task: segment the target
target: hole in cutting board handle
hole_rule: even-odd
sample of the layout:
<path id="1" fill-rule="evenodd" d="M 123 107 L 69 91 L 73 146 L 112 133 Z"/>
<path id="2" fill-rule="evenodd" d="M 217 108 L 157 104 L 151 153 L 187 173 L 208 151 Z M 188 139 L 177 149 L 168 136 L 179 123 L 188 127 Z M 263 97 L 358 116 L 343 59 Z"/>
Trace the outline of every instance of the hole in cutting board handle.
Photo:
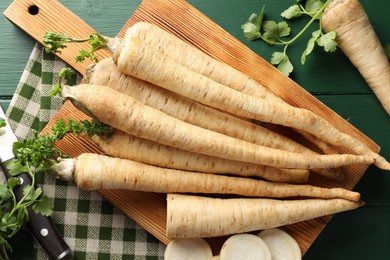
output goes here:
<path id="1" fill-rule="evenodd" d="M 37 15 L 39 12 L 39 7 L 35 5 L 32 5 L 28 7 L 28 10 L 29 14 L 33 15 Z"/>

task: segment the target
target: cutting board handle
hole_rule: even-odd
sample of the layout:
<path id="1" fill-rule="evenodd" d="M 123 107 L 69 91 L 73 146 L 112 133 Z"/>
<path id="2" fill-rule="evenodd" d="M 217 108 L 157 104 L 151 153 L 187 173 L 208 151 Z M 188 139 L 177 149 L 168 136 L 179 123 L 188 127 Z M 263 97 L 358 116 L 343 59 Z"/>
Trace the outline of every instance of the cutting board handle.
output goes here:
<path id="1" fill-rule="evenodd" d="M 85 22 L 58 1 L 34 0 L 14 0 L 4 12 L 4 16 L 36 40 L 38 43 L 43 44 L 43 40 L 44 36 L 47 31 L 54 31 L 77 38 L 86 38 L 91 33 L 96 31 Z M 68 47 L 62 50 L 60 54 L 55 54 L 74 69 L 84 76 L 88 65 L 93 62 L 88 60 L 78 64 L 75 59 L 81 49 L 89 49 L 88 43 L 73 43 L 68 45 Z M 110 57 L 110 52 L 103 50 L 101 50 L 96 53 L 100 59 Z"/>

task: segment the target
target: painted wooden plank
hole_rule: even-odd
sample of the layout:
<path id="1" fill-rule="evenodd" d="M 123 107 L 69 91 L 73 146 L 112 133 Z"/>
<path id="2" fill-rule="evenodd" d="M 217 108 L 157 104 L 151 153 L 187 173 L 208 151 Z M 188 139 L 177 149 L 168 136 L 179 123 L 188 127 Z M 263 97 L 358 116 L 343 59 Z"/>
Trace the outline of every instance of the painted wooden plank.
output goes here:
<path id="1" fill-rule="evenodd" d="M 2 107 L 3 111 L 6 111 L 8 108 L 10 103 L 10 99 L 0 99 L 0 106 Z"/>
<path id="2" fill-rule="evenodd" d="M 184 2 L 172 2 L 168 1 L 160 2 L 144 1 L 138 9 L 124 29 L 134 23 L 138 21 L 144 20 L 155 23 L 172 32 L 179 36 L 185 36 L 184 38 L 192 44 L 211 55 L 233 66 L 241 65 L 238 67 L 251 76 L 271 88 L 295 105 L 304 107 L 315 111 L 331 121 L 336 125 L 342 124 L 344 131 L 358 135 L 365 140 L 368 141 L 365 137 L 357 132 L 343 120 L 333 113 L 293 82 L 279 73 L 278 71 L 263 60 L 249 51 L 240 43 L 220 29 L 210 20 Z M 163 242 L 167 241 L 162 231 L 163 231 L 165 224 L 164 218 L 165 214 L 161 215 L 162 219 L 149 214 L 147 209 L 143 214 L 139 207 L 135 207 L 128 201 L 123 201 L 122 197 L 118 191 L 102 191 L 102 194 L 115 205 L 134 218 L 138 218 L 138 214 L 134 215 L 134 211 L 139 210 L 141 216 L 140 220 L 150 220 L 145 223 L 140 225 L 146 228 Z M 327 218 L 322 218 L 291 226 L 290 231 L 295 234 L 300 243 L 302 251 L 305 252 L 329 219 Z M 78 116 L 78 112 L 74 110 L 71 106 L 64 106 L 57 116 L 59 117 L 74 116 Z M 84 150 L 89 150 L 92 146 L 83 146 L 82 143 L 78 150 L 73 152 L 75 156 L 76 154 Z M 358 173 L 359 177 L 365 171 L 355 170 L 349 172 L 352 176 Z M 253 64 L 258 64 L 263 73 L 259 73 L 253 69 Z M 164 211 L 164 205 L 157 204 L 152 207 Z M 353 187 L 352 178 L 342 184 L 343 185 L 349 182 L 348 187 Z M 72 140 L 72 149 L 75 149 L 78 140 Z M 188 19 L 195 22 L 189 25 L 183 22 Z M 64 139 L 64 146 L 58 148 L 65 149 L 69 146 Z M 299 232 L 306 229 L 305 235 Z M 172 12 L 176 12 L 176 16 L 171 16 Z M 291 87 L 287 93 L 286 90 L 287 86 Z M 72 151 L 68 150 L 66 151 L 72 155 Z M 146 200 L 144 204 L 147 205 Z"/>
<path id="3" fill-rule="evenodd" d="M 334 218 L 325 230 L 332 229 L 334 223 L 341 223 L 334 228 L 333 236 L 324 238 L 325 242 L 320 238 L 309 251 L 304 259 L 344 259 L 348 258 L 361 259 L 366 259 L 370 256 L 369 252 L 374 252 L 380 256 L 390 255 L 385 246 L 379 248 L 378 243 L 386 246 L 386 241 L 374 239 L 363 245 L 356 252 L 354 242 L 360 240 L 366 232 L 365 221 L 377 221 L 379 227 L 369 234 L 372 238 L 374 235 L 385 237 L 389 228 L 384 222 L 378 221 L 378 216 L 384 216 L 388 206 L 382 206 L 377 211 L 373 211 L 372 218 L 368 218 L 363 221 L 351 221 L 357 224 L 347 228 L 347 234 L 349 229 L 356 229 L 353 237 L 339 238 L 340 230 L 344 230 L 344 225 L 356 215 L 365 214 L 366 208 L 361 209 L 358 214 L 346 215 L 346 219 Z M 321 54 L 317 53 L 309 65 L 294 75 L 294 79 L 303 87 L 311 92 L 340 94 L 341 93 L 368 93 L 369 91 L 356 76 L 351 76 L 352 69 L 348 68 L 341 54 L 337 54 L 337 60 L 342 60 L 342 69 L 335 67 L 331 68 L 334 72 L 331 78 L 324 76 L 323 69 L 333 62 L 334 55 L 323 55 L 324 57 L 316 57 Z M 377 120 L 379 111 L 376 107 L 374 99 L 370 99 L 373 104 L 374 108 L 365 102 L 361 103 L 362 99 L 349 96 L 316 96 L 322 101 L 356 126 L 371 138 L 382 146 L 382 150 L 387 156 L 390 143 L 385 139 L 386 135 L 377 131 L 379 128 L 388 129 L 388 121 L 382 121 L 383 117 L 379 115 L 379 123 Z M 241 1 L 234 4 L 233 1 L 216 0 L 211 1 L 189 1 L 228 31 L 241 40 L 252 49 L 263 55 L 258 43 L 249 43 L 242 39 L 241 33 L 236 25 L 246 20 L 247 9 L 251 12 L 259 9 L 260 2 L 266 2 L 270 10 L 273 3 L 277 4 L 278 8 L 285 6 L 277 1 Z M 369 203 L 385 203 L 389 201 L 386 192 L 386 187 L 389 183 L 387 178 L 382 174 L 372 175 L 377 173 L 376 168 L 370 168 L 356 188 L 362 191 Z M 31 40 L 31 45 L 27 44 L 20 48 L 11 45 L 4 49 L 0 49 L 1 53 L 6 50 L 7 56 L 0 56 L 1 60 L 0 64 L 1 72 L 8 68 L 3 60 L 14 58 L 14 63 L 19 65 L 11 76 L 7 73 L 0 74 L 0 79 L 7 80 L 14 78 L 14 83 L 18 81 L 20 75 L 15 75 L 23 69 L 33 43 Z M 379 28 L 378 34 L 386 42 L 390 42 L 387 27 L 388 19 L 383 19 L 388 15 L 383 13 L 390 8 L 384 8 L 390 3 L 386 0 L 377 0 L 368 4 L 368 0 L 361 0 L 377 28 Z M 88 8 L 88 1 L 67 1 L 62 1 L 73 10 L 90 24 L 96 22 L 95 28 L 104 21 L 103 31 L 107 28 L 106 34 L 110 34 L 109 30 L 112 26 L 113 16 L 102 14 L 98 15 L 96 19 L 90 16 L 91 12 Z M 18 35 L 16 42 L 25 43 L 28 37 L 17 28 L 1 22 L 0 35 L 3 35 L 3 28 L 13 28 L 8 35 L 12 38 Z M 0 9 L 4 10 L 12 1 L 0 1 Z M 6 46 L 7 42 L 1 37 L 0 46 Z M 127 1 L 100 1 L 105 3 L 118 2 L 129 2 Z M 3 85 L 0 89 L 0 93 L 8 87 Z M 361 113 L 363 117 L 358 118 Z M 383 257 L 375 259 L 386 259 Z M 298 50 L 295 55 L 299 55 Z M 327 243 L 330 240 L 334 242 Z"/>
<path id="4" fill-rule="evenodd" d="M 359 209 L 355 212 L 346 212 L 335 215 L 326 228 L 317 239 L 307 253 L 303 258 L 305 260 L 313 259 L 318 260 L 337 260 L 352 259 L 363 260 L 367 259 L 384 260 L 388 259 L 390 254 L 390 246 L 389 248 L 390 238 L 388 234 L 390 227 L 390 208 L 389 204 L 385 205 L 376 205 L 367 205 Z"/>

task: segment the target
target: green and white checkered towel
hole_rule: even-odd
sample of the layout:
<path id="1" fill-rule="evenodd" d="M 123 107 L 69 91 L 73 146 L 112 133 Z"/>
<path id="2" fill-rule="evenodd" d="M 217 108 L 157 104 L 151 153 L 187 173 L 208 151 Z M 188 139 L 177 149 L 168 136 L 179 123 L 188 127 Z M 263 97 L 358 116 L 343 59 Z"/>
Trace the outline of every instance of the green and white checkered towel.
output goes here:
<path id="1" fill-rule="evenodd" d="M 163 259 L 164 245 L 108 202 L 97 192 L 84 191 L 80 190 L 72 184 L 56 180 L 53 176 L 47 175 L 37 181 L 42 187 L 45 195 L 53 201 L 54 211 L 52 217 L 74 254 L 74 259 Z M 11 126 L 20 141 L 32 136 L 32 129 L 41 131 L 62 105 L 62 99 L 55 97 L 49 97 L 53 84 L 57 83 L 57 74 L 66 64 L 53 55 L 45 53 L 37 43 L 32 52 L 10 105 L 6 113 Z M 35 245 L 36 251 L 35 259 L 48 259 L 47 255 L 39 245 Z M 76 76 L 73 83 L 79 82 L 82 77 Z"/>

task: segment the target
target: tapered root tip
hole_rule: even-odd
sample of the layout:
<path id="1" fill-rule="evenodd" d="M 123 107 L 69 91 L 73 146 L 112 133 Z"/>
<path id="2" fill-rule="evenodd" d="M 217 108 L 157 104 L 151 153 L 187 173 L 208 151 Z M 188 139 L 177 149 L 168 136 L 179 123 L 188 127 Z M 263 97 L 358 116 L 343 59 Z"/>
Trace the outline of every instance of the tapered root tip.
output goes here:
<path id="1" fill-rule="evenodd" d="M 390 171 L 390 163 L 383 157 L 378 154 L 375 154 L 374 157 L 374 164 L 379 168 L 383 170 L 385 170 Z"/>

